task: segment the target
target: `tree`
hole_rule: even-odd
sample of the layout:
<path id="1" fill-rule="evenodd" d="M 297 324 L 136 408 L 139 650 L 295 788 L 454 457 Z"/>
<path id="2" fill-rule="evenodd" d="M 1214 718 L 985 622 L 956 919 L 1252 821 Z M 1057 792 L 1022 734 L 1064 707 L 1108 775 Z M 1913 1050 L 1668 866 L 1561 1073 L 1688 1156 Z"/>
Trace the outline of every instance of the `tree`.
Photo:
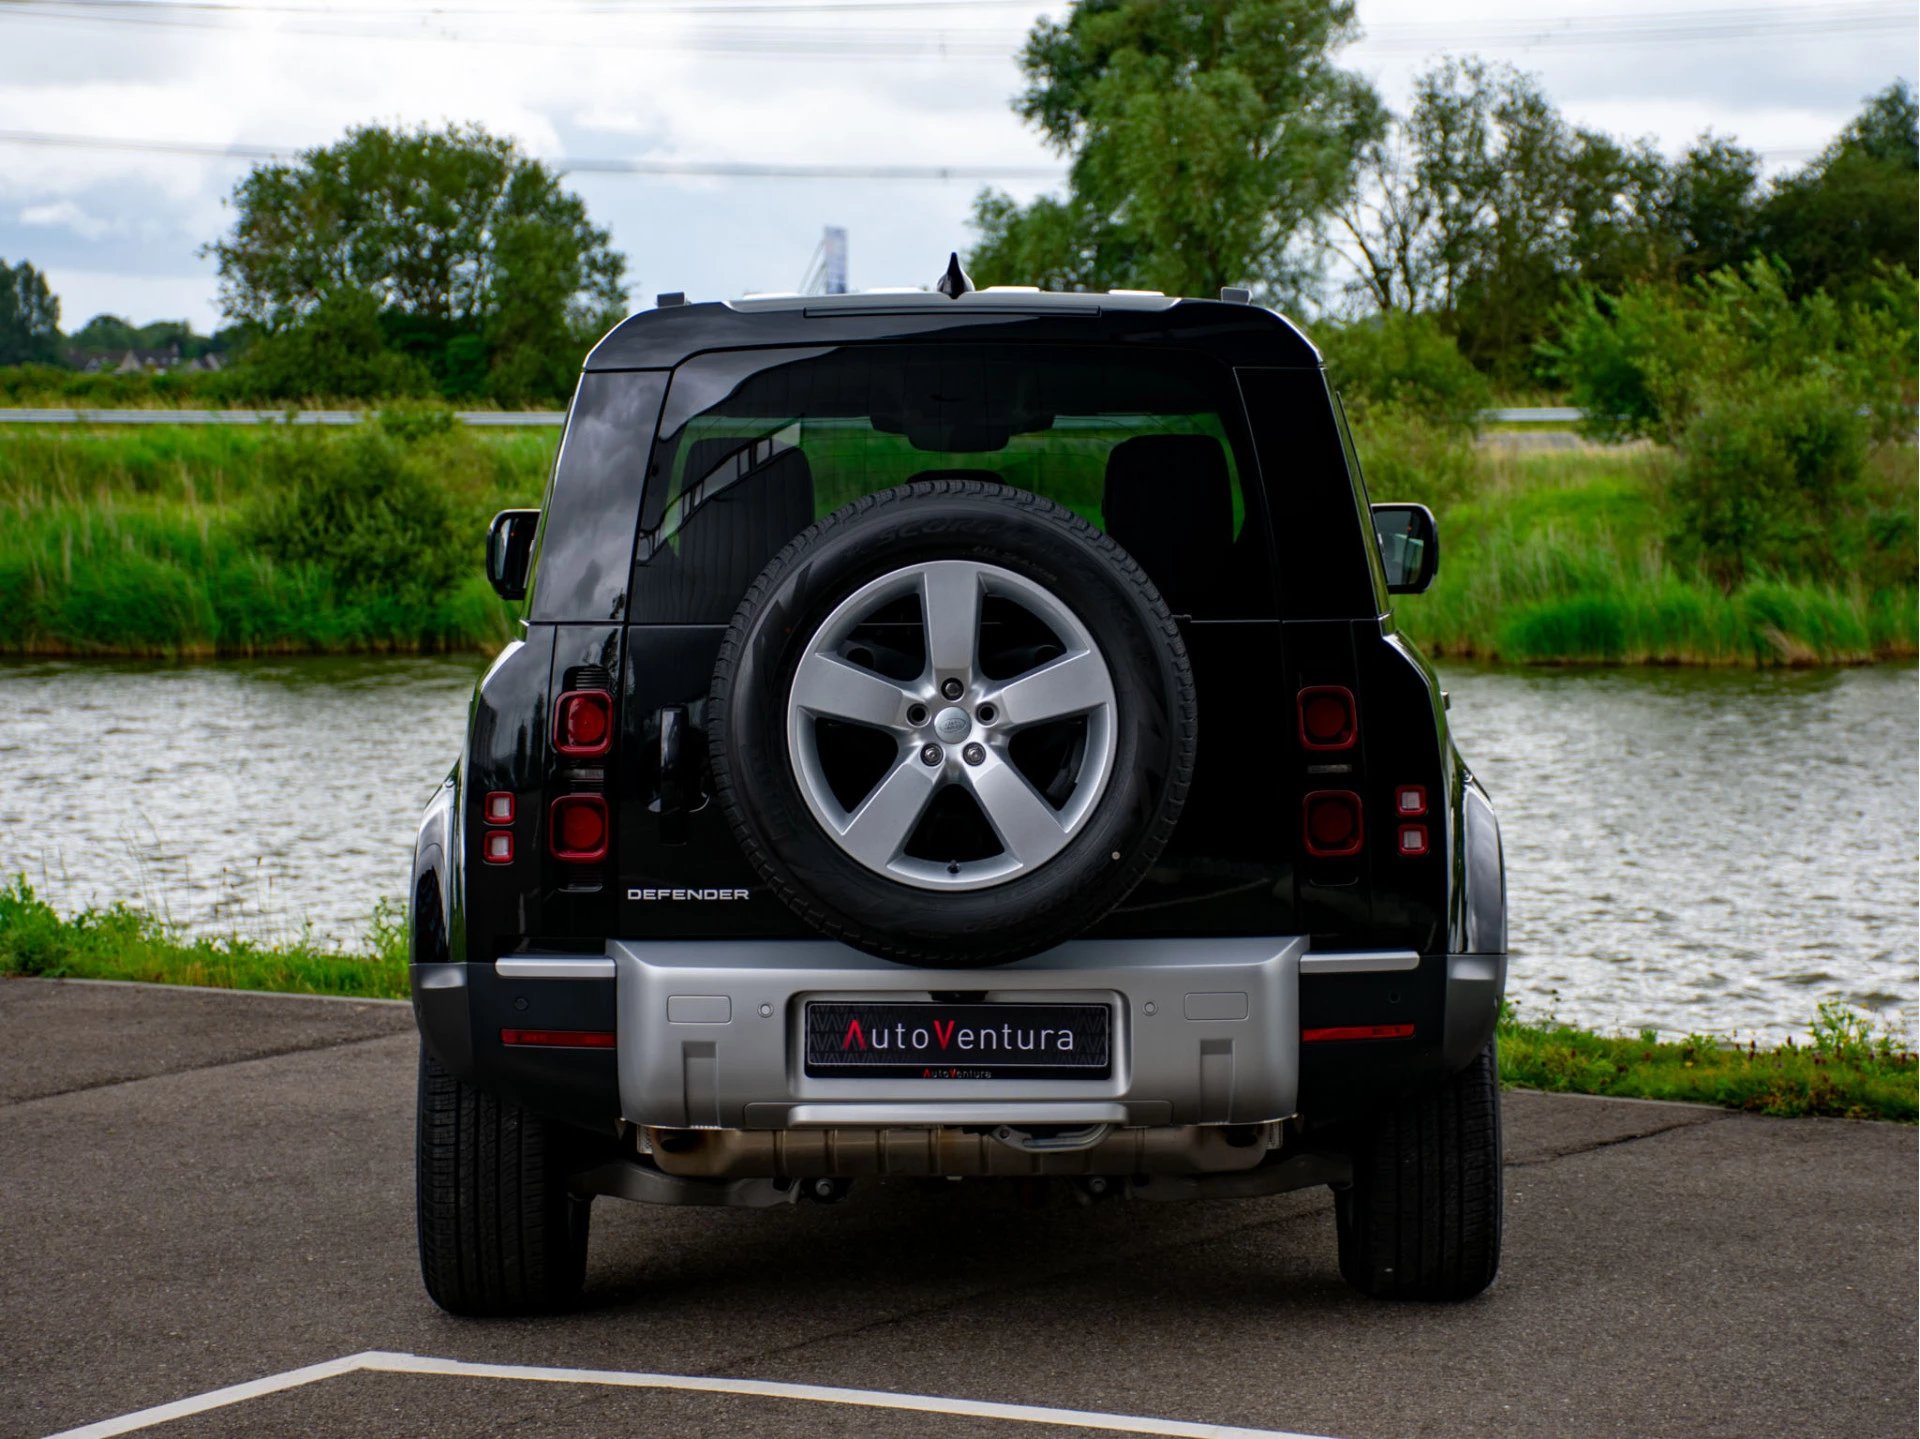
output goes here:
<path id="1" fill-rule="evenodd" d="M 1661 204 L 1663 222 L 1676 247 L 1675 269 L 1679 278 L 1690 278 L 1743 262 L 1752 254 L 1759 199 L 1760 160 L 1756 153 L 1729 140 L 1704 133 L 1672 169 Z"/>
<path id="2" fill-rule="evenodd" d="M 1444 60 L 1416 77 L 1414 104 L 1388 136 L 1371 144 L 1362 158 L 1362 183 L 1338 209 L 1335 247 L 1355 273 L 1349 289 L 1367 309 L 1433 311 L 1477 366 L 1512 377 L 1526 373 L 1571 280 L 1578 278 L 1609 288 L 1669 272 L 1680 244 L 1669 221 L 1671 174 L 1650 141 L 1625 141 L 1569 125 L 1530 74 L 1471 57 Z"/>
<path id="3" fill-rule="evenodd" d="M 374 297 L 359 289 L 345 289 L 329 295 L 300 322 L 262 335 L 248 351 L 248 364 L 234 382 L 238 391 L 256 391 L 260 396 L 298 401 L 373 400 L 426 395 L 434 388 L 434 377 L 418 358 L 390 347 Z"/>
<path id="4" fill-rule="evenodd" d="M 24 260 L 10 267 L 0 259 L 0 364 L 52 363 L 58 362 L 59 302 L 48 287 L 44 275 Z"/>
<path id="5" fill-rule="evenodd" d="M 141 347 L 139 333 L 130 321 L 118 316 L 103 313 L 95 316 L 67 338 L 70 351 L 108 353 L 117 353 Z"/>
<path id="6" fill-rule="evenodd" d="M 331 305 L 337 322 L 356 294 L 370 301 L 388 348 L 423 362 L 444 387 L 473 389 L 475 371 L 545 395 L 565 389 L 583 344 L 624 311 L 624 257 L 610 248 L 608 232 L 591 225 L 581 199 L 561 189 L 557 176 L 506 140 L 471 125 L 440 130 L 361 127 L 335 145 L 305 152 L 296 164 L 257 166 L 234 191 L 235 224 L 229 236 L 207 248 L 219 263 L 222 308 L 230 318 L 256 324 L 270 337 L 308 323 Z"/>
<path id="7" fill-rule="evenodd" d="M 974 223 L 982 236 L 968 263 L 982 281 L 1097 289 L 1131 287 L 1205 296 L 1228 284 L 1250 283 L 1274 296 L 1300 292 L 1311 271 L 1310 238 L 1352 186 L 1357 154 L 1384 129 L 1383 110 L 1366 81 L 1331 64 L 1330 53 L 1356 36 L 1353 0 L 1083 0 L 1065 21 L 1042 20 L 1030 35 L 1021 62 L 1029 83 L 1016 108 L 1071 165 L 1068 194 L 1020 206 L 1001 193 L 986 191 L 976 201 Z"/>
<path id="8" fill-rule="evenodd" d="M 1757 225 L 1759 248 L 1785 262 L 1797 294 L 1821 289 L 1850 294 L 1871 283 L 1882 266 L 1893 265 L 1914 272 L 1920 240 L 1920 118 L 1913 91 L 1902 80 L 1875 95 L 1821 156 L 1797 173 L 1779 181 L 1761 207 Z"/>
<path id="9" fill-rule="evenodd" d="M 109 314 L 98 314 L 67 338 L 64 349 L 69 361 L 91 359 L 116 359 L 129 350 L 163 351 L 172 350 L 183 360 L 196 359 L 209 353 L 222 352 L 230 347 L 221 337 L 210 337 L 196 334 L 188 321 L 155 321 L 137 327 L 125 318 Z"/>

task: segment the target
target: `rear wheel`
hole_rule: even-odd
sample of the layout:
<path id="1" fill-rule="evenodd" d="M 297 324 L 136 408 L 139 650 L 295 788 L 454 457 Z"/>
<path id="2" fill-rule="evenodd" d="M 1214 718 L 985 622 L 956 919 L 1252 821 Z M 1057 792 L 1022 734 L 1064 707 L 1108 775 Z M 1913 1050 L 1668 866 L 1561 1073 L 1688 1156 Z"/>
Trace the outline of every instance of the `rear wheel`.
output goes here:
<path id="1" fill-rule="evenodd" d="M 1421 1300 L 1461 1300 L 1482 1292 L 1497 1276 L 1502 1236 L 1502 1160 L 1496 1050 L 1492 1040 L 1476 1059 L 1437 1090 L 1407 1099 L 1369 1124 L 1354 1147 L 1352 1184 L 1335 1192 L 1341 1274 L 1355 1288 L 1374 1297 Z"/>
<path id="2" fill-rule="evenodd" d="M 538 1313 L 567 1307 L 582 1288 L 587 1248 L 590 1200 L 568 1191 L 568 1158 L 578 1147 L 569 1129 L 459 1081 L 423 1050 L 419 1067 L 416 1158 L 418 1245 L 424 1284 L 433 1300 L 451 1313 L 480 1316 Z"/>

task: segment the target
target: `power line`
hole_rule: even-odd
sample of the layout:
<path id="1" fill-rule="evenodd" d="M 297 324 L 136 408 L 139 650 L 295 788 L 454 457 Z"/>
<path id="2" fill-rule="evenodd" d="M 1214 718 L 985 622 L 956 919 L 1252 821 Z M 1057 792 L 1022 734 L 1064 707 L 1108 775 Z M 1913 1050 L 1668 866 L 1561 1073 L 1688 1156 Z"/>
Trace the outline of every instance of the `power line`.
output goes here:
<path id="1" fill-rule="evenodd" d="M 458 5 L 344 10 L 315 4 L 265 5 L 253 0 L 0 0 L 0 14 L 17 20 L 229 30 L 241 16 L 313 16 L 344 21 L 409 21 L 422 29 L 283 26 L 281 32 L 347 38 L 502 44 L 548 48 L 642 48 L 713 53 L 795 55 L 824 60 L 890 59 L 923 56 L 948 60 L 1008 60 L 1021 45 L 1023 34 L 958 27 L 697 27 L 660 34 L 598 35 L 591 40 L 565 38 L 549 23 L 536 33 L 430 28 L 454 17 L 515 20 L 516 12 Z M 1741 6 L 1521 19 L 1498 18 L 1380 26 L 1360 43 L 1364 52 L 1417 52 L 1471 48 L 1515 50 L 1712 43 L 1912 29 L 1917 19 L 1911 0 L 1848 0 L 1828 5 Z M 927 5 L 900 0 L 838 0 L 760 5 L 688 2 L 645 7 L 569 8 L 561 13 L 569 18 L 645 22 L 664 16 L 907 11 L 1021 4 L 1029 10 L 1043 8 L 1032 0 L 935 0 Z"/>
<path id="2" fill-rule="evenodd" d="M 1784 37 L 1802 34 L 1856 33 L 1915 28 L 1920 15 L 1910 0 L 1857 0 L 1853 3 L 1705 9 L 1478 21 L 1461 24 L 1416 23 L 1380 27 L 1359 43 L 1375 51 L 1416 51 L 1470 48 L 1565 48 L 1587 46 L 1650 45 Z"/>
<path id="3" fill-rule="evenodd" d="M 533 157 L 558 172 L 673 178 L 753 178 L 821 180 L 979 181 L 984 180 L 1059 180 L 1066 177 L 1065 167 L 1011 163 L 909 164 L 842 164 L 736 161 L 680 161 L 598 157 Z M 254 162 L 286 161 L 315 146 L 201 142 L 0 130 L 0 144 L 141 153 Z M 1755 151 L 1763 160 L 1806 160 L 1822 153 L 1822 146 L 1766 148 Z"/>
<path id="4" fill-rule="evenodd" d="M 538 159 L 560 172 L 669 177 L 758 178 L 821 180 L 923 180 L 1061 179 L 1065 173 L 1062 167 L 1013 164 L 819 164 L 771 162 L 684 161 L 565 156 Z M 135 152 L 255 162 L 290 159 L 312 146 L 180 141 L 0 130 L 0 143 L 33 146 Z"/>

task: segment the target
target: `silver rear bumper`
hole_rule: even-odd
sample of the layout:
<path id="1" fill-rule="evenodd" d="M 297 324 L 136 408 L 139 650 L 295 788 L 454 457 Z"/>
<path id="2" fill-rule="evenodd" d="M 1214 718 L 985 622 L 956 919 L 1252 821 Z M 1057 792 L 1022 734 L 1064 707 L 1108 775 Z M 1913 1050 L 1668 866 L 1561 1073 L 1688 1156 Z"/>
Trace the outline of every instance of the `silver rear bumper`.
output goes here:
<path id="1" fill-rule="evenodd" d="M 1298 980 L 1308 941 L 1302 937 L 1075 941 L 1011 965 L 979 970 L 925 970 L 897 965 L 831 941 L 609 941 L 619 1024 L 618 1073 L 623 1115 L 637 1125 L 665 1128 L 785 1129 L 860 1126 L 1254 1124 L 1291 1116 L 1298 1092 Z M 814 999 L 931 999 L 935 991 L 1009 1000 L 1107 1003 L 1112 1011 L 1112 1074 L 1104 1079 L 952 1080 L 809 1077 L 802 1062 L 804 1003 Z"/>

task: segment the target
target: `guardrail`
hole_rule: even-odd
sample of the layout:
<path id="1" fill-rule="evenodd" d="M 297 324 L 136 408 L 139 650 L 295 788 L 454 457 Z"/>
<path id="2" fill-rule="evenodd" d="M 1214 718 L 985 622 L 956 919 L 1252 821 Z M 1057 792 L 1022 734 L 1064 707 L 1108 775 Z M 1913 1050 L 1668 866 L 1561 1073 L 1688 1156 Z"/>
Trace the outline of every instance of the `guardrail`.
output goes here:
<path id="1" fill-rule="evenodd" d="M 1585 410 L 1575 407 L 1518 407 L 1482 410 L 1478 415 L 1482 423 L 1552 424 L 1570 424 L 1579 422 L 1585 417 Z"/>
<path id="2" fill-rule="evenodd" d="M 358 410 L 233 410 L 0 408 L 0 424 L 152 425 L 156 424 L 231 425 L 285 424 L 335 426 L 359 423 L 369 412 Z M 565 411 L 519 412 L 497 411 L 456 411 L 458 422 L 475 427 L 558 427 L 565 419 Z"/>
<path id="3" fill-rule="evenodd" d="M 0 424 L 152 425 L 157 424 L 208 425 L 241 425 L 280 424 L 336 426 L 359 423 L 369 412 L 361 410 L 247 410 L 0 408 Z M 478 427 L 557 427 L 564 422 L 565 411 L 458 411 L 455 418 L 462 424 Z M 1563 425 L 1579 422 L 1585 411 L 1571 407 L 1522 407 L 1484 410 L 1479 414 L 1483 423 Z"/>

